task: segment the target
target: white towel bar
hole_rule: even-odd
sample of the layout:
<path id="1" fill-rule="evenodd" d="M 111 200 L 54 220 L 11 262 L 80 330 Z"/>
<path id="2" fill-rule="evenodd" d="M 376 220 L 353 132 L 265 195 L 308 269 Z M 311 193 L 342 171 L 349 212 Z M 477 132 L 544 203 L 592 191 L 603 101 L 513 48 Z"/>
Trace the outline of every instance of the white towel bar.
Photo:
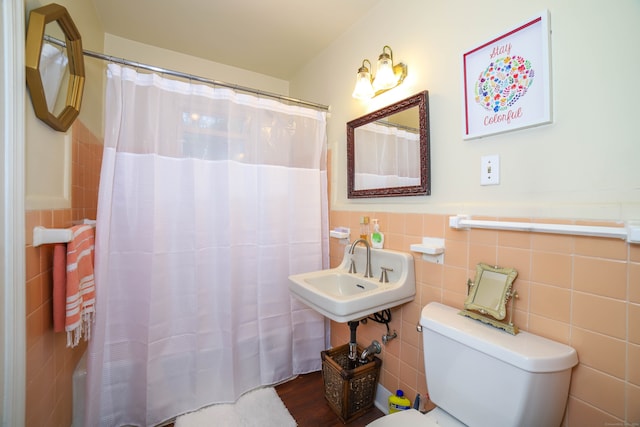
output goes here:
<path id="1" fill-rule="evenodd" d="M 449 217 L 449 224 L 451 228 L 460 229 L 480 228 L 487 229 L 537 232 L 559 234 L 614 238 L 620 238 L 625 240 L 629 243 L 640 244 L 640 223 L 627 223 L 625 227 L 588 226 L 564 224 L 529 223 L 521 222 L 472 220 L 466 215 L 458 215 Z"/>
<path id="2" fill-rule="evenodd" d="M 40 226 L 35 226 L 33 232 L 33 246 L 36 247 L 43 244 L 64 243 L 70 242 L 73 236 L 71 229 L 58 229 L 48 228 Z M 74 223 L 75 224 L 85 224 L 95 226 L 96 220 L 85 219 Z"/>

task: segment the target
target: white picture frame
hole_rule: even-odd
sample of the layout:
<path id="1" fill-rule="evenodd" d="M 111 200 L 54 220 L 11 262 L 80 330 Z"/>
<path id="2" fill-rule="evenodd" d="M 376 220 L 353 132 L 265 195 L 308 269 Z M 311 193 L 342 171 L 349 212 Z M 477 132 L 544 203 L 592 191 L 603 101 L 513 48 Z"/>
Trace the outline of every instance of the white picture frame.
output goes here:
<path id="1" fill-rule="evenodd" d="M 545 11 L 521 24 L 463 53 L 462 57 L 463 79 L 463 139 L 471 139 L 552 123 L 549 12 Z"/>

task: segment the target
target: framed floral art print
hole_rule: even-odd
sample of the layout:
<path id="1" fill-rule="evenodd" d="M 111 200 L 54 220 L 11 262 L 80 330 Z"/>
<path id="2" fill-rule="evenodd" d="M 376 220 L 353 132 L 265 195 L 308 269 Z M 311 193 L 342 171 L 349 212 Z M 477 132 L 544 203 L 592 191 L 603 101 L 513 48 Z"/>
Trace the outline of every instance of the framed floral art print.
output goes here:
<path id="1" fill-rule="evenodd" d="M 464 102 L 463 135 L 464 139 L 471 139 L 514 130 L 551 123 L 552 119 L 551 104 L 550 46 L 549 14 L 546 10 L 533 18 L 463 54 L 463 90 Z"/>

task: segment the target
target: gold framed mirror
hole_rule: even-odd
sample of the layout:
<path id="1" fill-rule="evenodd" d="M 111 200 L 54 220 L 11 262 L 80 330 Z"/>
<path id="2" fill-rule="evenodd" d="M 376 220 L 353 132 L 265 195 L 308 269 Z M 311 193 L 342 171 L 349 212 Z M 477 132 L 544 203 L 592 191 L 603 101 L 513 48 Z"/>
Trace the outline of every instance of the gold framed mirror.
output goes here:
<path id="1" fill-rule="evenodd" d="M 428 92 L 424 91 L 408 98 L 353 120 L 347 123 L 347 182 L 348 198 L 386 197 L 397 196 L 430 195 L 430 148 L 428 108 Z"/>
<path id="2" fill-rule="evenodd" d="M 63 132 L 67 131 L 80 112 L 85 80 L 84 62 L 81 36 L 67 10 L 63 6 L 53 3 L 30 11 L 25 47 L 26 80 L 35 113 L 37 117 L 55 130 Z M 50 37 L 57 38 L 65 38 L 66 48 L 61 49 L 46 40 Z"/>
<path id="3" fill-rule="evenodd" d="M 517 271 L 512 268 L 508 268 L 492 267 L 485 263 L 481 263 L 476 266 L 476 275 L 473 283 L 471 283 L 468 296 L 464 303 L 465 309 L 478 311 L 483 314 L 487 314 L 498 320 L 503 320 L 506 316 L 506 305 L 511 295 L 511 290 L 513 282 L 517 276 Z"/>
<path id="4" fill-rule="evenodd" d="M 512 288 L 518 273 L 514 268 L 502 268 L 497 266 L 493 266 L 483 263 L 479 263 L 476 267 L 476 274 L 473 282 L 468 281 L 468 295 L 464 303 L 464 310 L 459 314 L 479 320 L 506 331 L 515 335 L 518 331 L 511 321 L 504 322 L 507 312 L 507 303 L 512 298 L 516 298 L 517 294 Z"/>

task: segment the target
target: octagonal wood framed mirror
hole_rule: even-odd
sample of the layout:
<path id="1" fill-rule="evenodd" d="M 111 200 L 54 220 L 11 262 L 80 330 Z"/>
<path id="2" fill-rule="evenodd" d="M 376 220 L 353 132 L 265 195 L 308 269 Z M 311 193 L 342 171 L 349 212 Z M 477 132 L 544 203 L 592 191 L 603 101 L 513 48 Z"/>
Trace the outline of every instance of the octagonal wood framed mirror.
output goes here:
<path id="1" fill-rule="evenodd" d="M 53 3 L 30 11 L 25 47 L 26 80 L 35 113 L 38 118 L 55 130 L 63 132 L 67 131 L 80 112 L 85 80 L 84 62 L 81 36 L 66 8 L 60 5 Z M 48 37 L 64 38 L 66 47 L 61 49 L 56 45 L 47 41 Z"/>

